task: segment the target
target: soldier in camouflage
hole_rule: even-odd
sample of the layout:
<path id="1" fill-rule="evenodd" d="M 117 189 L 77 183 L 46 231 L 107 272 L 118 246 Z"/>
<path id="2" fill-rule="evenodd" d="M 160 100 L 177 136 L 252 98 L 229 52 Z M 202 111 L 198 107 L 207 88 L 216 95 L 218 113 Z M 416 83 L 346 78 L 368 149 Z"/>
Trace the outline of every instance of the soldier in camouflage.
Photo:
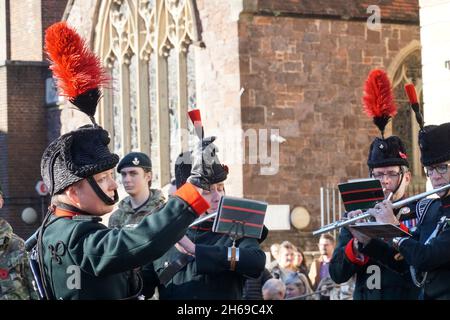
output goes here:
<path id="1" fill-rule="evenodd" d="M 8 222 L 1 218 L 0 219 L 0 300 L 21 300 L 38 299 L 38 297 L 34 287 L 32 274 L 29 265 L 27 253 L 24 247 L 24 241 L 19 237 L 13 233 L 13 229 Z M 3 205 L 3 197 L 0 188 L 0 209 Z"/>
<path id="2" fill-rule="evenodd" d="M 137 224 L 147 215 L 151 213 L 160 206 L 165 203 L 165 199 L 161 191 L 157 189 L 151 189 L 152 174 L 151 169 L 152 168 L 151 161 L 146 154 L 139 152 L 131 152 L 124 157 L 119 163 L 117 170 L 121 175 L 123 185 L 126 191 L 129 195 L 119 203 L 118 208 L 111 216 L 109 220 L 109 228 L 131 226 Z"/>
<path id="3" fill-rule="evenodd" d="M 165 203 L 165 198 L 160 190 L 151 188 L 152 178 L 152 164 L 150 159 L 145 153 L 137 152 L 131 152 L 122 159 L 117 166 L 117 170 L 120 174 L 125 191 L 130 195 L 120 201 L 117 211 L 114 211 L 109 220 L 108 225 L 111 228 L 115 228 L 132 227 L 138 224 L 145 217 L 149 215 Z M 150 263 L 139 269 L 143 280 L 143 289 L 142 293 L 147 299 L 153 296 L 155 300 L 159 296 L 155 291 L 153 284 L 156 279 L 153 270 L 153 264 Z"/>

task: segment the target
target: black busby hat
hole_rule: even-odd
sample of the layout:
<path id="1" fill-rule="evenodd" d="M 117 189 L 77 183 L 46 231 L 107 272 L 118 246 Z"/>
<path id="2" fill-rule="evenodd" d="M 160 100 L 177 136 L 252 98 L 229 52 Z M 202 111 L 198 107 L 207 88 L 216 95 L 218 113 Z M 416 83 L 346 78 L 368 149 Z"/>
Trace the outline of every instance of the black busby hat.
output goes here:
<path id="1" fill-rule="evenodd" d="M 144 169 L 146 171 L 150 171 L 152 168 L 152 164 L 150 159 L 145 153 L 139 152 L 132 152 L 128 154 L 122 159 L 121 159 L 118 165 L 117 170 L 120 174 L 120 172 L 123 168 L 130 167 L 140 167 Z"/>
<path id="2" fill-rule="evenodd" d="M 44 152 L 41 163 L 41 174 L 48 188 L 51 195 L 59 194 L 72 184 L 101 172 L 114 168 L 119 161 L 119 157 L 109 151 L 108 145 L 110 140 L 108 132 L 99 127 L 87 125 L 60 137 L 51 143 Z"/>
<path id="3" fill-rule="evenodd" d="M 100 172 L 114 168 L 120 157 L 110 152 L 108 146 L 110 139 L 107 131 L 97 125 L 94 118 L 98 102 L 101 96 L 100 88 L 107 83 L 108 78 L 98 58 L 89 48 L 84 40 L 71 28 L 64 21 L 52 25 L 46 30 L 45 39 L 45 48 L 51 63 L 50 67 L 57 82 L 61 94 L 66 97 L 81 111 L 89 116 L 93 124 L 87 125 L 63 135 L 51 143 L 44 152 L 41 162 L 41 173 L 51 195 L 59 194 L 71 185 L 83 179 L 88 178 L 89 183 L 93 186 L 94 190 L 105 202 L 110 204 L 112 200 L 107 197 L 93 181 L 91 177 Z"/>
<path id="4" fill-rule="evenodd" d="M 175 165 L 175 174 L 176 186 L 178 190 L 183 184 L 185 184 L 188 178 L 191 174 L 192 162 L 191 151 L 186 152 L 182 153 L 177 157 Z M 211 184 L 219 183 L 225 181 L 227 177 L 229 170 L 227 166 L 219 163 L 213 163 L 213 177 L 211 181 Z"/>
<path id="5" fill-rule="evenodd" d="M 395 136 L 391 136 L 385 139 L 375 138 L 370 147 L 369 151 L 369 155 L 367 163 L 368 167 L 372 169 L 377 167 L 396 166 L 405 166 L 409 167 L 409 163 L 407 159 L 406 151 L 403 143 L 399 137 Z"/>
<path id="6" fill-rule="evenodd" d="M 384 138 L 384 131 L 386 126 L 390 119 L 396 115 L 397 109 L 393 97 L 390 81 L 386 73 L 378 68 L 370 72 L 365 84 L 363 102 L 365 111 L 368 116 L 373 118 L 373 122 L 379 128 L 382 138 L 376 137 L 370 145 L 367 165 L 372 169 L 378 167 L 392 166 L 396 165 L 409 167 L 405 148 L 403 143 L 399 137 L 395 136 Z"/>
<path id="7" fill-rule="evenodd" d="M 421 161 L 424 166 L 428 166 L 444 162 L 450 160 L 450 123 L 445 123 L 440 125 L 432 125 L 426 126 L 421 130 L 419 132 L 419 144 L 421 152 Z"/>

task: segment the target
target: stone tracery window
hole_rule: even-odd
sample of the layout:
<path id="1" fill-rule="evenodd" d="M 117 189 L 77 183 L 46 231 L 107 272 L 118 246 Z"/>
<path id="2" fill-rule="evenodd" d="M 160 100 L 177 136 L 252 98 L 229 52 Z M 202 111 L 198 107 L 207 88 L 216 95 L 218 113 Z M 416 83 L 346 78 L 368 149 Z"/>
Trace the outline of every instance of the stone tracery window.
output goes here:
<path id="1" fill-rule="evenodd" d="M 415 119 L 414 113 L 410 107 L 408 98 L 403 87 L 407 83 L 414 83 L 420 103 L 422 115 L 423 113 L 422 89 L 421 56 L 420 50 L 416 50 L 407 56 L 396 71 L 392 83 L 398 107 L 398 115 L 393 119 L 392 134 L 399 136 L 405 142 L 410 163 L 414 183 L 413 188 L 423 189 L 425 186 L 425 178 L 420 161 L 420 151 L 418 145 L 418 135 L 419 127 Z"/>
<path id="2" fill-rule="evenodd" d="M 194 0 L 109 0 L 101 2 L 95 48 L 110 71 L 114 84 L 104 92 L 105 96 L 100 106 L 99 122 L 110 131 L 115 152 L 122 156 L 131 151 L 137 150 L 150 154 L 153 165 L 153 181 L 158 188 L 170 182 L 175 159 L 178 153 L 188 148 L 189 141 L 183 141 L 180 129 L 187 130 L 188 126 L 187 111 L 196 106 L 194 52 L 192 44 L 199 41 L 194 12 Z"/>

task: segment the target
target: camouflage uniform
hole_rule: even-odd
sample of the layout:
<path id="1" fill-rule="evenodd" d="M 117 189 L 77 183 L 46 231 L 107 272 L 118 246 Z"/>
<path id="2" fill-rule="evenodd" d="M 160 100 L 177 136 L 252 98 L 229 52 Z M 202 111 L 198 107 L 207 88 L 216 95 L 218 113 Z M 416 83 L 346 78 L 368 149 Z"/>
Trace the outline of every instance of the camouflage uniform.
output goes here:
<path id="1" fill-rule="evenodd" d="M 116 211 L 114 211 L 109 220 L 108 226 L 111 228 L 118 227 L 120 228 L 126 226 L 137 224 L 147 215 L 149 214 L 157 208 L 165 203 L 165 199 L 161 191 L 157 189 L 150 189 L 150 196 L 146 203 L 136 212 L 134 210 L 131 205 L 131 200 L 129 196 L 124 199 L 120 202 Z"/>
<path id="2" fill-rule="evenodd" d="M 32 272 L 29 267 L 28 256 L 25 250 L 23 240 L 13 233 L 12 227 L 3 219 L 0 218 L 0 300 L 21 300 L 38 299 L 37 293 L 34 288 Z"/>

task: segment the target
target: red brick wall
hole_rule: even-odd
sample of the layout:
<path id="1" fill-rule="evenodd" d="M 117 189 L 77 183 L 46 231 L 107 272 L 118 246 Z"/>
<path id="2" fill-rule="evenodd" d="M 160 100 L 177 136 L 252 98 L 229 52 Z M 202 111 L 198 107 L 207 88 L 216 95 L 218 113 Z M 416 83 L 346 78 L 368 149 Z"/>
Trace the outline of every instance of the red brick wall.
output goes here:
<path id="1" fill-rule="evenodd" d="M 33 207 L 40 214 L 42 205 L 41 200 L 35 190 L 36 182 L 41 180 L 40 171 L 40 161 L 43 152 L 48 143 L 47 136 L 47 110 L 45 106 L 45 80 L 49 75 L 48 66 L 43 61 L 43 32 L 47 26 L 61 19 L 67 1 L 61 0 L 43 0 L 39 1 L 31 0 L 10 1 L 10 9 L 7 13 L 10 24 L 11 35 L 8 39 L 11 52 L 10 61 L 0 68 L 0 93 L 4 98 L 0 100 L 0 182 L 5 192 L 6 203 L 0 214 L 11 223 L 17 235 L 26 238 L 38 225 L 25 225 L 20 216 L 24 208 Z"/>
<path id="2" fill-rule="evenodd" d="M 68 0 L 41 0 L 42 30 L 42 39 L 45 39 L 45 30 L 51 25 L 56 22 L 61 21 L 64 13 Z M 46 58 L 44 55 L 44 61 Z"/>
<path id="3" fill-rule="evenodd" d="M 7 200 L 5 208 L 7 212 L 6 218 L 13 226 L 16 233 L 23 236 L 28 234 L 37 227 L 24 224 L 20 217 L 22 210 L 30 206 L 39 212 L 40 208 L 40 200 L 34 188 L 37 181 L 41 180 L 40 173 L 40 160 L 47 142 L 46 109 L 44 105 L 46 66 L 41 63 L 24 63 L 19 62 L 8 65 L 7 70 L 8 104 L 8 112 L 7 150 L 8 156 L 7 165 L 8 189 L 6 194 Z"/>
<path id="4" fill-rule="evenodd" d="M 370 14 L 367 13 L 367 8 L 372 5 L 379 6 L 381 13 L 381 19 L 390 21 L 395 20 L 399 22 L 415 23 L 419 24 L 419 7 L 418 0 L 375 0 L 363 1 L 335 0 L 331 1 L 325 0 L 268 0 L 258 0 L 257 6 L 257 10 L 262 13 L 273 14 L 277 15 L 282 14 L 297 14 L 302 15 L 340 17 L 344 19 L 366 19 Z"/>
<path id="5" fill-rule="evenodd" d="M 394 56 L 413 39 L 419 39 L 419 26 L 383 24 L 381 32 L 368 31 L 365 23 L 356 21 L 326 20 L 292 17 L 280 17 L 241 15 L 239 27 L 241 82 L 246 91 L 241 100 L 243 129 L 279 128 L 281 136 L 288 140 L 280 145 L 280 168 L 278 174 L 273 176 L 260 176 L 259 166 L 244 165 L 244 197 L 263 199 L 273 204 L 288 204 L 292 207 L 305 206 L 312 215 L 312 223 L 307 231 L 317 228 L 320 215 L 320 187 L 335 184 L 351 178 L 359 178 L 367 176 L 366 160 L 369 143 L 378 134 L 374 126 L 362 111 L 361 100 L 364 82 L 370 70 L 377 67 L 387 69 Z M 288 238 L 303 248 L 316 250 L 315 239 L 311 239 L 310 233 L 290 232 L 272 232 L 267 244 Z"/>

